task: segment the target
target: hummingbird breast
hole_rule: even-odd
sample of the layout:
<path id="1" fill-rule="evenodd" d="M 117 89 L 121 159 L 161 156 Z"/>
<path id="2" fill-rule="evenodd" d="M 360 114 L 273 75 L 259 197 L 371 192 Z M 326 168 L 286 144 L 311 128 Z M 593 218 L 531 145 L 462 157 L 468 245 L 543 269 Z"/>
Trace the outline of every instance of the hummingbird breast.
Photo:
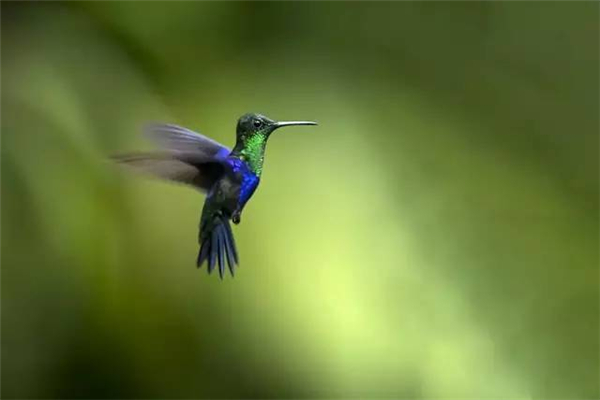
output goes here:
<path id="1" fill-rule="evenodd" d="M 241 210 L 250 198 L 258 186 L 259 178 L 250 168 L 247 163 L 235 157 L 231 157 L 226 160 L 230 167 L 227 172 L 216 184 L 216 197 L 221 205 L 222 209 L 230 215 L 236 210 Z"/>

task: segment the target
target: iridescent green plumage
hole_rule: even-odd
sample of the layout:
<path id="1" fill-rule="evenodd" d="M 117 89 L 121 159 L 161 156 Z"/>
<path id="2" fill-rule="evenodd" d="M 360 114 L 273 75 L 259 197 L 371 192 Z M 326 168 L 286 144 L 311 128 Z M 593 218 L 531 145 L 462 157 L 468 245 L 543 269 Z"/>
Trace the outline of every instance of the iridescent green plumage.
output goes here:
<path id="1" fill-rule="evenodd" d="M 238 156 L 241 160 L 247 162 L 252 172 L 256 174 L 259 178 L 261 175 L 264 161 L 264 157 L 268 135 L 266 132 L 257 132 L 256 134 L 244 139 L 239 142 L 239 150 L 237 144 L 232 155 Z"/>

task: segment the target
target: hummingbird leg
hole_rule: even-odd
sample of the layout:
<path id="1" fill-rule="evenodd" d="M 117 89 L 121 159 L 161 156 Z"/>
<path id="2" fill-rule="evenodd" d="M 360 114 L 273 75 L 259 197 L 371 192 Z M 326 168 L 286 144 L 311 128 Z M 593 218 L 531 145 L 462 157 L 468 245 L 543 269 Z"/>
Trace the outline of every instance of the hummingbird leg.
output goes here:
<path id="1" fill-rule="evenodd" d="M 232 215 L 231 218 L 232 222 L 237 225 L 238 224 L 240 223 L 241 219 L 241 211 L 238 209 L 236 209 Z"/>

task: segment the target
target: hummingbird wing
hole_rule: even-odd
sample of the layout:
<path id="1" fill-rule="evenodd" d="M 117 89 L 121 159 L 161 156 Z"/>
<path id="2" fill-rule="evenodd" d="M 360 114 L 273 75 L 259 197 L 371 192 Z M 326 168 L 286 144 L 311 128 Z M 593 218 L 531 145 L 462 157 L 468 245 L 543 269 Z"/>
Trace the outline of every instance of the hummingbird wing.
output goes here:
<path id="1" fill-rule="evenodd" d="M 116 161 L 144 174 L 193 186 L 204 191 L 208 190 L 217 179 L 224 173 L 226 165 L 224 161 L 232 150 L 207 137 L 183 127 L 171 124 L 152 123 L 146 126 L 144 130 L 145 135 L 165 150 L 149 153 L 135 153 L 113 157 Z"/>
<path id="2" fill-rule="evenodd" d="M 224 172 L 226 166 L 222 160 L 199 152 L 162 151 L 158 152 L 148 152 L 132 153 L 113 157 L 113 160 L 134 170 L 143 174 L 168 180 L 193 186 L 203 191 L 207 191 L 213 184 Z"/>
<path id="3" fill-rule="evenodd" d="M 230 154 L 231 150 L 225 146 L 207 137 L 186 128 L 171 124 L 150 124 L 145 127 L 145 132 L 146 136 L 165 149 L 174 151 L 193 152 L 201 153 L 218 158 L 225 158 Z"/>

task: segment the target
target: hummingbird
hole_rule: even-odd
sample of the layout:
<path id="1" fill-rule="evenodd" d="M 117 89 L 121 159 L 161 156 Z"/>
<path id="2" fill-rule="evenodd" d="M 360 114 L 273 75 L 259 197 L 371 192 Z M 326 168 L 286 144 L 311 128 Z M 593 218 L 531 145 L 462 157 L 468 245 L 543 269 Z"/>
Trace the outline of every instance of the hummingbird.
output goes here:
<path id="1" fill-rule="evenodd" d="M 172 124 L 151 124 L 145 127 L 144 134 L 162 148 L 158 151 L 133 153 L 115 156 L 114 160 L 121 164 L 148 175 L 190 186 L 206 194 L 199 225 L 198 240 L 200 247 L 196 262 L 198 269 L 206 262 L 209 275 L 217 265 L 221 280 L 225 274 L 226 262 L 232 277 L 240 261 L 229 220 L 238 225 L 241 221 L 241 216 L 243 209 L 258 187 L 262 172 L 267 141 L 275 130 L 283 127 L 301 125 L 318 125 L 311 121 L 276 121 L 257 113 L 246 113 L 237 121 L 235 146 L 231 149 L 197 132 Z"/>

